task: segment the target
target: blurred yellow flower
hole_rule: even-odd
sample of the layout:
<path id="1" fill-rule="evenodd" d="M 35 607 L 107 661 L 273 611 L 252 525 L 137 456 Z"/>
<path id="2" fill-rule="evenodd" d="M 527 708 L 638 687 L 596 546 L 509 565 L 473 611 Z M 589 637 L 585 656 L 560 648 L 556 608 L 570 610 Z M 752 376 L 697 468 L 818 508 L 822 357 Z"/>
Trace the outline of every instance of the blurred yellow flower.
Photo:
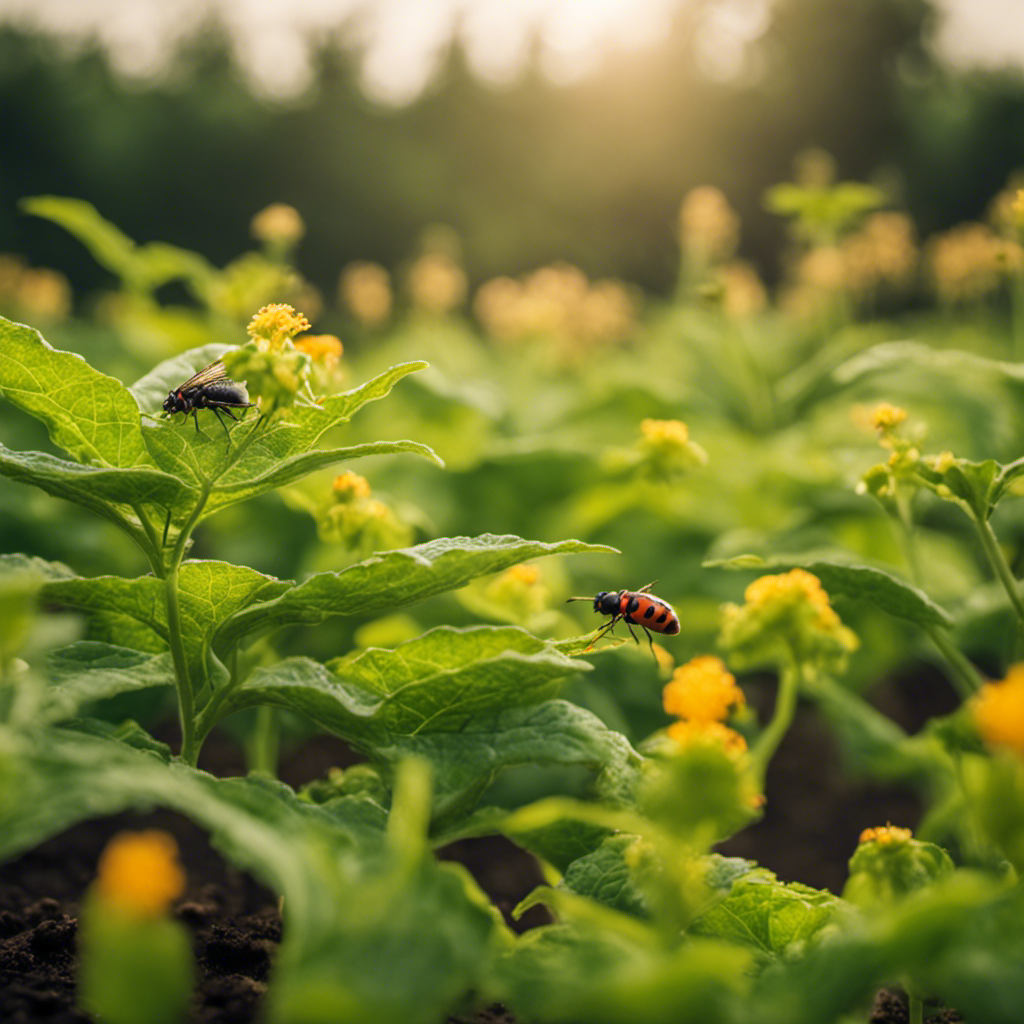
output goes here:
<path id="1" fill-rule="evenodd" d="M 744 754 L 747 749 L 746 741 L 741 734 L 717 721 L 691 720 L 683 720 L 672 723 L 667 729 L 668 737 L 684 748 L 696 744 L 720 745 L 729 755 L 736 756 Z"/>
<path id="2" fill-rule="evenodd" d="M 848 236 L 842 242 L 841 251 L 845 267 L 845 283 L 853 294 L 863 297 L 870 296 L 883 289 L 898 291 L 907 288 L 913 282 L 918 260 L 918 252 L 913 223 L 905 213 L 884 210 L 869 215 L 859 230 Z"/>
<path id="3" fill-rule="evenodd" d="M 426 312 L 437 314 L 449 312 L 461 304 L 466 299 L 467 281 L 465 273 L 456 261 L 449 255 L 439 252 L 428 252 L 415 260 L 409 271 L 407 281 L 410 297 L 415 307 Z"/>
<path id="4" fill-rule="evenodd" d="M 764 284 L 756 270 L 750 263 L 742 260 L 733 260 L 719 267 L 716 273 L 716 280 L 721 289 L 720 301 L 723 314 L 734 319 L 745 319 L 756 315 L 764 310 L 768 302 L 768 294 Z"/>
<path id="5" fill-rule="evenodd" d="M 682 202 L 679 213 L 679 236 L 683 249 L 709 261 L 727 260 L 735 251 L 739 238 L 739 218 L 722 192 L 713 186 L 700 186 L 687 193 Z"/>
<path id="6" fill-rule="evenodd" d="M 883 845 L 902 843 L 912 839 L 913 835 L 910 829 L 887 824 L 883 826 L 868 828 L 862 831 L 859 838 L 859 843 L 876 842 Z"/>
<path id="7" fill-rule="evenodd" d="M 926 249 L 926 260 L 932 283 L 938 297 L 943 303 L 950 304 L 975 302 L 996 291 L 1007 274 L 1021 266 L 1022 250 L 1018 243 L 1001 239 L 988 226 L 978 223 L 964 223 L 932 237 Z"/>
<path id="8" fill-rule="evenodd" d="M 281 203 L 276 203 L 267 206 L 254 216 L 250 226 L 253 237 L 262 242 L 280 245 L 292 245 L 301 239 L 305 232 L 305 224 L 301 216 L 293 206 Z"/>
<path id="9" fill-rule="evenodd" d="M 328 369 L 333 368 L 338 362 L 343 352 L 342 342 L 335 335 L 325 334 L 323 335 L 308 335 L 294 342 L 296 348 L 310 356 L 311 360 L 322 365 Z"/>
<path id="10" fill-rule="evenodd" d="M 814 609 L 818 625 L 827 630 L 839 625 L 839 620 L 819 579 L 811 573 L 800 568 L 795 568 L 783 574 L 763 576 L 751 583 L 746 589 L 744 595 L 747 606 L 755 610 L 770 609 L 774 610 L 805 603 Z"/>
<path id="11" fill-rule="evenodd" d="M 874 429 L 880 432 L 889 432 L 907 420 L 908 412 L 904 409 L 887 402 L 883 402 L 876 405 L 871 413 L 871 424 Z"/>
<path id="12" fill-rule="evenodd" d="M 357 499 L 368 498 L 371 493 L 370 485 L 364 477 L 352 471 L 346 471 L 336 476 L 333 482 L 332 490 L 336 500 L 349 501 Z"/>
<path id="13" fill-rule="evenodd" d="M 663 707 L 667 713 L 696 722 L 724 721 L 732 710 L 744 704 L 744 696 L 734 677 L 726 668 L 723 662 L 715 656 L 706 655 L 696 657 L 676 669 L 671 680 L 663 689 Z"/>
<path id="14" fill-rule="evenodd" d="M 355 318 L 367 327 L 376 327 L 386 321 L 391 314 L 393 299 L 389 273 L 382 265 L 368 261 L 356 261 L 343 268 L 339 281 L 339 299 Z"/>
<path id="15" fill-rule="evenodd" d="M 178 859 L 177 846 L 172 836 L 160 830 L 148 830 L 135 833 L 121 833 L 113 837 L 105 848 L 98 862 L 96 888 L 105 901 L 124 911 L 142 916 L 155 916 L 165 912 L 173 900 L 179 897 L 184 890 L 185 876 Z"/>
<path id="16" fill-rule="evenodd" d="M 1004 680 L 985 684 L 970 702 L 970 710 L 976 727 L 983 740 L 990 746 L 1007 748 L 1024 757 L 1024 663 L 1017 663 L 1010 668 Z"/>

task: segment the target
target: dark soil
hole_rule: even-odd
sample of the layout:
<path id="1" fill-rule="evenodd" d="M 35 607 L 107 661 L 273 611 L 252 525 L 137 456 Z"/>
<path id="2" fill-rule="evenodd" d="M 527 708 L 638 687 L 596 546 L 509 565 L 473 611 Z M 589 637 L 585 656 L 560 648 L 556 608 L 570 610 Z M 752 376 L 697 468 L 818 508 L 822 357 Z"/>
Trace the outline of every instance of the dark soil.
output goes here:
<path id="1" fill-rule="evenodd" d="M 180 815 L 160 810 L 146 815 L 124 814 L 82 823 L 0 869 L 0 1023 L 5 1024 L 86 1024 L 89 1019 L 74 1006 L 75 946 L 78 908 L 104 845 L 117 831 L 157 827 L 169 831 L 179 843 L 189 885 L 173 911 L 191 930 L 200 975 L 191 1024 L 243 1024 L 256 1020 L 281 929 L 276 897 L 246 874 L 231 867 L 211 847 L 204 832 Z M 846 876 L 846 863 L 863 828 L 888 822 L 915 827 L 922 808 L 912 792 L 878 788 L 850 777 L 826 725 L 810 709 L 802 709 L 768 772 L 766 818 L 720 847 L 722 852 L 756 859 L 783 878 L 840 891 Z M 463 840 L 441 851 L 440 856 L 464 863 L 505 916 L 542 879 L 536 861 L 504 839 Z M 884 688 L 878 700 L 888 715 L 913 732 L 931 715 L 946 713 L 957 703 L 943 680 L 923 670 Z M 284 762 L 282 774 L 293 786 L 325 773 L 332 765 L 352 763 L 352 754 L 336 740 L 317 738 Z M 883 989 L 865 1020 L 870 1024 L 900 1024 L 908 1019 L 902 993 Z M 211 746 L 202 766 L 219 774 L 236 774 L 243 769 L 236 749 L 227 743 Z M 493 1007 L 458 1024 L 515 1024 L 513 1017 L 501 1007 Z M 523 930 L 548 921 L 544 908 L 536 908 L 514 926 Z M 954 1011 L 929 1010 L 928 1020 L 940 1024 L 962 1020 Z M 749 694 L 752 703 L 771 702 L 771 687 Z"/>

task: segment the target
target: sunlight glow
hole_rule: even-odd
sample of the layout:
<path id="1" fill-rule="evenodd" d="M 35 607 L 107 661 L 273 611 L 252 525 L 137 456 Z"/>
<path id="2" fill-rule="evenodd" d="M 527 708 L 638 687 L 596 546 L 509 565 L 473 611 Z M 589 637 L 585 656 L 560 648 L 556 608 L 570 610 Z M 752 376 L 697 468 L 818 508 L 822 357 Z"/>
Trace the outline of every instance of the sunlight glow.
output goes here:
<path id="1" fill-rule="evenodd" d="M 362 76 L 368 95 L 383 102 L 400 105 L 416 98 L 428 84 L 455 36 L 464 44 L 470 66 L 484 78 L 497 83 L 512 81 L 535 45 L 543 71 L 557 82 L 571 82 L 593 71 L 607 51 L 640 48 L 662 35 L 674 12 L 688 0 L 300 0 L 22 0 L 0 0 L 0 22 L 59 36 L 73 48 L 97 41 L 109 51 L 114 67 L 128 78 L 145 81 L 166 72 L 180 43 L 212 20 L 224 24 L 241 64 L 260 94 L 287 100 L 310 85 L 309 42 L 333 37 L 356 43 L 362 52 Z M 1024 0 L 935 0 L 940 13 L 935 41 L 939 55 L 960 66 L 1024 66 Z M 699 67 L 709 78 L 726 81 L 757 73 L 750 64 L 751 44 L 767 27 L 773 0 L 718 0 L 710 5 L 696 42 Z"/>

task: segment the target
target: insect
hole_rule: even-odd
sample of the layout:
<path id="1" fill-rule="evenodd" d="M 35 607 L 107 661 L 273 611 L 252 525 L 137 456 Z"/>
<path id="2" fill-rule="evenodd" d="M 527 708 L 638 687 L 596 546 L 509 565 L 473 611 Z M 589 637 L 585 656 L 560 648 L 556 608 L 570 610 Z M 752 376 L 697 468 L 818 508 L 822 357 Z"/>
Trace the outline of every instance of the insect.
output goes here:
<path id="1" fill-rule="evenodd" d="M 172 416 L 179 412 L 184 412 L 186 420 L 189 413 L 193 415 L 197 433 L 199 432 L 197 410 L 207 408 L 213 410 L 230 441 L 230 435 L 220 413 L 225 412 L 233 419 L 238 419 L 231 409 L 248 409 L 256 404 L 248 401 L 248 394 L 243 382 L 237 382 L 229 378 L 223 364 L 219 361 L 215 361 L 199 371 L 177 388 L 169 392 L 163 404 L 164 411 Z"/>
<path id="2" fill-rule="evenodd" d="M 632 625 L 639 625 L 647 635 L 653 652 L 653 639 L 651 631 L 667 635 L 679 634 L 680 624 L 677 614 L 667 602 L 648 592 L 657 580 L 635 591 L 623 590 L 616 592 L 599 592 L 593 599 L 594 612 L 612 616 L 611 620 L 605 625 L 591 643 L 591 647 L 615 626 L 620 619 L 625 622 L 634 640 L 640 644 Z M 591 601 L 590 597 L 571 597 L 566 601 Z"/>

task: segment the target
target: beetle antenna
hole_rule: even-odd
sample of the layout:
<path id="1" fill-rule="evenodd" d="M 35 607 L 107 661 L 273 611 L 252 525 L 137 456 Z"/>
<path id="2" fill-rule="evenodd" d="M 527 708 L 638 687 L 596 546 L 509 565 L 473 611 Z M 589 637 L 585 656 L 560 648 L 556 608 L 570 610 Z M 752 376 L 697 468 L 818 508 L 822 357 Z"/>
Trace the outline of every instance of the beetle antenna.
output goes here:
<path id="1" fill-rule="evenodd" d="M 595 597 L 591 596 L 575 596 L 567 599 L 566 603 L 577 601 L 582 601 L 593 602 Z"/>

